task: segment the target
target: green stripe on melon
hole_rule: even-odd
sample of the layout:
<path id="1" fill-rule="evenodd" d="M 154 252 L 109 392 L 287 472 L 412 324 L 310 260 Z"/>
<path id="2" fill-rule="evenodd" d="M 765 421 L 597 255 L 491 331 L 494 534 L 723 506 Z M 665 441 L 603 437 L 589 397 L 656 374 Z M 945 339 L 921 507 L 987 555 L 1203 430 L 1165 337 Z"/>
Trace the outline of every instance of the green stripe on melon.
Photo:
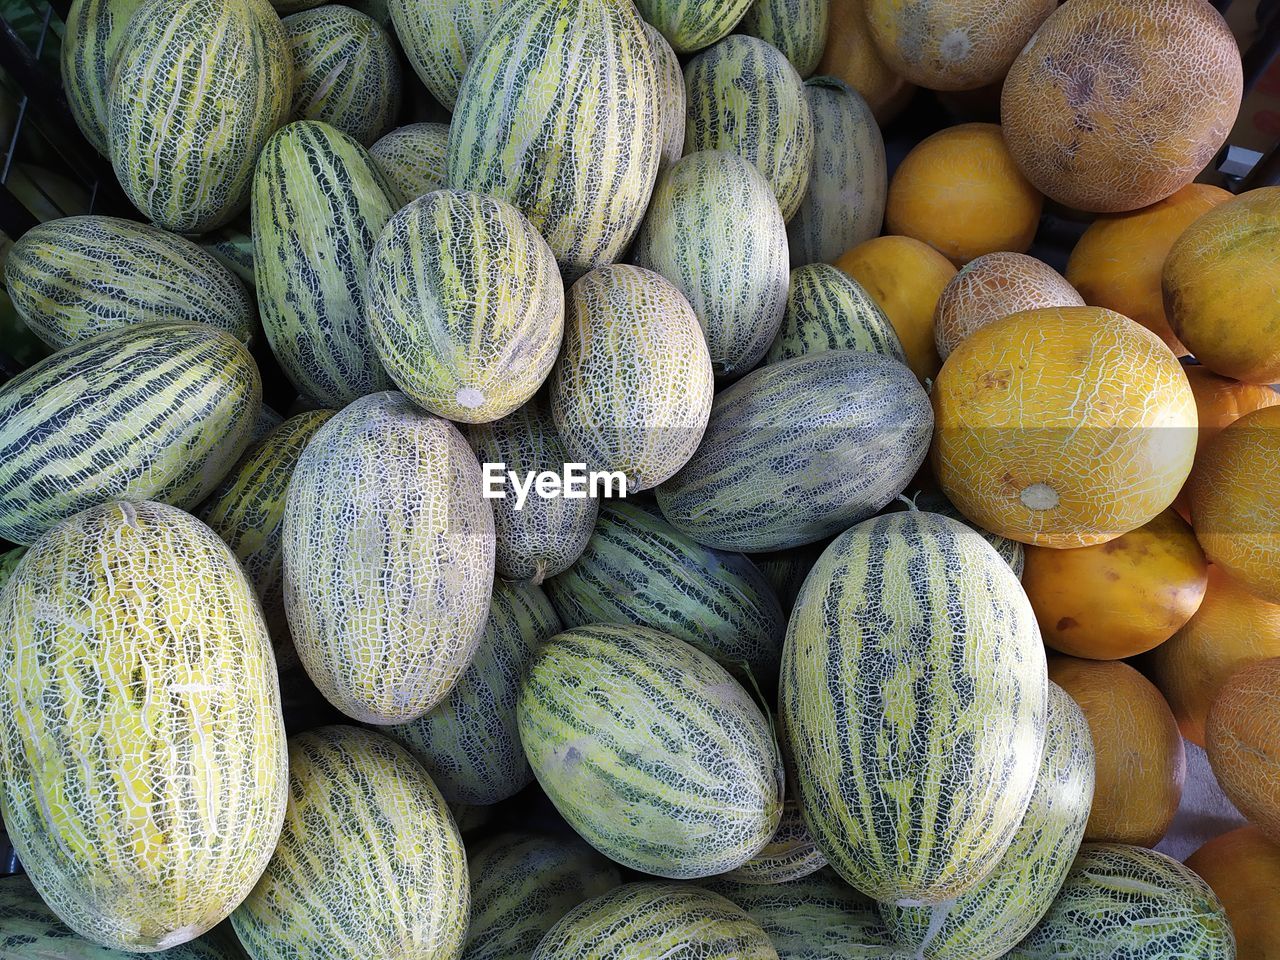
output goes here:
<path id="1" fill-rule="evenodd" d="M 906 364 L 906 357 L 897 334 L 884 312 L 871 296 L 851 277 L 828 264 L 814 263 L 791 270 L 784 319 L 765 359 L 770 364 L 800 356 L 828 350 L 851 350 L 886 355 Z"/>
<path id="2" fill-rule="evenodd" d="M 768 885 L 783 884 L 809 876 L 825 866 L 827 860 L 809 834 L 798 805 L 794 800 L 788 799 L 784 804 L 782 817 L 772 838 L 753 858 L 737 868 L 723 875 L 723 880 L 745 885 Z M 736 897 L 726 894 L 737 902 L 742 903 Z"/>
<path id="3" fill-rule="evenodd" d="M 383 136 L 369 148 L 370 155 L 391 191 L 395 193 L 397 206 L 402 207 L 423 194 L 445 188 L 448 136 L 449 126 L 444 123 L 415 123 L 398 128 Z"/>
<path id="4" fill-rule="evenodd" d="M 659 31 L 647 22 L 641 24 L 651 47 L 655 62 L 658 91 L 662 147 L 660 153 L 659 172 L 673 166 L 680 158 L 683 152 L 686 111 L 685 87 L 682 67 L 674 51 Z"/>
<path id="5" fill-rule="evenodd" d="M 465 72 L 480 43 L 503 6 L 502 0 L 388 0 L 390 16 L 405 54 L 416 73 L 435 99 L 447 109 L 454 109 Z"/>
<path id="6" fill-rule="evenodd" d="M 61 49 L 61 73 L 65 95 L 75 120 L 86 139 L 103 155 L 108 154 L 108 106 L 111 72 L 119 45 L 130 18 L 144 0 L 73 0 L 67 13 Z"/>
<path id="7" fill-rule="evenodd" d="M 751 5 L 752 0 L 640 0 L 636 5 L 644 19 L 657 28 L 678 54 L 687 54 L 709 46 L 729 34 L 744 16 Z"/>
<path id="8" fill-rule="evenodd" d="M 946 497 L 942 492 L 931 487 L 925 487 L 909 495 L 911 507 L 925 511 L 940 514 L 962 523 L 981 534 L 1006 562 L 1021 580 L 1025 565 L 1025 549 L 1022 543 L 993 533 L 978 526 L 962 514 Z M 906 494 L 894 506 L 902 505 Z"/>
<path id="9" fill-rule="evenodd" d="M 244 282 L 250 290 L 257 290 L 254 269 L 253 244 L 249 225 L 246 217 L 200 238 L 199 245 Z"/>
<path id="10" fill-rule="evenodd" d="M 829 0 L 754 0 L 740 24 L 740 32 L 760 39 L 776 47 L 793 65 L 801 77 L 808 77 L 814 71 L 822 57 L 827 40 Z"/>

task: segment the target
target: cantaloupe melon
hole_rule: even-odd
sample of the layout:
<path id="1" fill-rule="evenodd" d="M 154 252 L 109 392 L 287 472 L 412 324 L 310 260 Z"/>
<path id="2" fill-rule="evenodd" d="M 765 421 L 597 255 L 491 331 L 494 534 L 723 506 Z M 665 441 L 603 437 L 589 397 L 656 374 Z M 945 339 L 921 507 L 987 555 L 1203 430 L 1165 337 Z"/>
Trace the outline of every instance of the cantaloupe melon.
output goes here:
<path id="1" fill-rule="evenodd" d="M 1275 960 L 1280 950 L 1280 844 L 1269 840 L 1256 826 L 1246 826 L 1212 838 L 1193 853 L 1184 863 L 1208 883 L 1224 906 L 1236 939 L 1236 960 Z"/>
<path id="2" fill-rule="evenodd" d="M 1221 685 L 1207 717 L 1205 729 L 1207 755 L 1217 781 L 1236 808 L 1274 842 L 1280 843 L 1280 658 L 1271 658 L 1246 665 L 1238 670 Z"/>
<path id="3" fill-rule="evenodd" d="M 661 147 L 658 174 L 674 165 L 682 157 L 687 107 L 683 69 L 675 53 L 668 42 L 654 26 L 646 22 L 642 26 L 654 57 L 658 88 L 659 112 L 661 131 Z"/>

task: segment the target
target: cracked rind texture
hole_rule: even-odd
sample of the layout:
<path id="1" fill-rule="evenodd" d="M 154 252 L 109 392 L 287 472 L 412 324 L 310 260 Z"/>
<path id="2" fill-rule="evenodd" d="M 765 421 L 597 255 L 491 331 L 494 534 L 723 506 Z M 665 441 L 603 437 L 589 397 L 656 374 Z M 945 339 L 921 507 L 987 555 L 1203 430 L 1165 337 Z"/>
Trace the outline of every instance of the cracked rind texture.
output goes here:
<path id="1" fill-rule="evenodd" d="M 564 327 L 564 288 L 550 247 L 515 206 L 495 198 L 464 190 L 441 190 L 418 197 L 388 220 L 371 254 L 366 281 L 366 326 L 383 368 L 402 391 L 421 408 L 460 423 L 493 422 L 513 412 L 537 392 L 557 359 Z"/>
<path id="2" fill-rule="evenodd" d="M 190 510 L 206 497 L 247 447 L 261 404 L 261 382 L 257 367 L 244 346 L 227 333 L 202 324 L 151 323 L 102 334 L 59 351 L 0 386 L 0 536 L 19 544 L 29 544 L 57 522 L 107 499 L 156 499 Z"/>
<path id="3" fill-rule="evenodd" d="M 448 160 L 448 183 L 456 189 L 469 189 L 512 202 L 546 238 L 568 282 L 621 257 L 638 229 L 656 177 L 662 144 L 657 63 L 634 6 L 627 0 L 514 0 L 496 16 L 466 72 L 451 121 Z"/>
<path id="4" fill-rule="evenodd" d="M 1012 314 L 1034 309 L 1085 305 L 1085 299 L 1054 269 L 1036 258 L 1020 253 L 1000 251 L 982 255 L 970 261 L 955 274 L 943 289 L 935 307 L 934 332 L 938 355 L 944 361 L 958 344 L 978 329 Z"/>
<path id="5" fill-rule="evenodd" d="M 722 875 L 717 879 L 743 886 L 786 884 L 810 876 L 827 865 L 826 858 L 811 837 L 805 825 L 797 802 L 791 798 L 784 802 L 782 817 L 774 834 L 766 845 L 754 857 L 737 868 Z M 726 893 L 729 898 L 742 905 L 740 899 Z"/>
<path id="6" fill-rule="evenodd" d="M 215 258 L 225 267 L 241 279 L 252 295 L 256 290 L 256 282 L 253 259 L 253 243 L 247 218 L 243 218 L 198 239 L 199 246 Z"/>
<path id="7" fill-rule="evenodd" d="M 767 364 L 829 350 L 849 350 L 886 355 L 906 365 L 906 356 L 896 332 L 884 312 L 871 296 L 851 277 L 831 265 L 816 263 L 792 269 L 782 324 L 765 358 Z"/>
<path id="8" fill-rule="evenodd" d="M 1002 88 L 1001 111 L 1005 139 L 1021 170 L 1042 192 L 1067 206 L 1093 212 L 1123 212 L 1156 203 L 1190 182 L 1208 164 L 1227 137 L 1240 106 L 1243 80 L 1240 52 L 1228 26 L 1216 9 L 1201 0 L 1137 0 L 1119 5 L 1108 0 L 1081 0 L 1064 5 L 1050 15 L 1014 61 Z"/>
<path id="9" fill-rule="evenodd" d="M 1020 542 L 1003 537 L 986 530 L 969 520 L 939 491 L 930 488 L 926 488 L 914 493 L 904 492 L 894 505 L 902 504 L 903 498 L 907 498 L 916 509 L 941 515 L 957 521 L 976 531 L 990 544 L 1021 580 L 1025 567 L 1025 548 Z"/>
<path id="10" fill-rule="evenodd" d="M 415 123 L 400 127 L 383 136 L 369 148 L 370 157 L 383 176 L 394 197 L 397 208 L 403 207 L 421 195 L 445 188 L 448 135 L 448 123 Z"/>
<path id="11" fill-rule="evenodd" d="M 452 110 L 455 106 L 466 69 L 481 42 L 503 6 L 502 0 L 388 0 L 387 4 L 396 34 L 413 69 L 435 99 L 446 108 Z"/>
<path id="12" fill-rule="evenodd" d="M 254 308 L 240 281 L 209 253 L 187 239 L 144 224 L 104 216 L 88 215 L 54 220 L 32 227 L 12 246 L 4 266 L 5 286 L 24 322 L 55 351 L 101 333 L 150 321 L 199 322 L 223 329 L 246 343 L 255 325 Z"/>
<path id="13" fill-rule="evenodd" d="M 637 960 L 662 957 L 671 960 L 778 960 L 778 954 L 767 935 L 745 911 L 725 898 L 694 885 L 653 882 L 628 883 L 578 906 L 554 925 L 532 955 L 532 960 Z"/>
<path id="14" fill-rule="evenodd" d="M 621 471 L 626 474 L 629 494 L 645 490 L 665 481 L 691 458 L 703 437 L 712 406 L 713 372 L 705 337 L 691 306 L 679 290 L 659 274 L 636 266 L 614 265 L 595 270 L 575 282 L 567 294 L 564 345 L 550 377 L 550 411 L 565 449 L 590 470 Z"/>
<path id="15" fill-rule="evenodd" d="M 1226 913 L 1209 887 L 1194 872 L 1164 854 L 1135 846 L 1085 843 L 1052 907 L 1036 929 L 1007 956 L 1007 960 L 1092 960 L 1099 957 L 1122 957 L 1126 960 L 1163 960 L 1194 957 L 1198 960 L 1235 960 L 1235 941 Z"/>
<path id="16" fill-rule="evenodd" d="M 754 0 L 640 0 L 636 5 L 641 16 L 661 33 L 677 54 L 689 54 L 707 47 L 728 35 L 741 22 Z"/>
<path id="17" fill-rule="evenodd" d="M 723 667 L 685 642 L 646 627 L 598 625 L 566 631 L 541 646 L 519 690 L 518 719 L 521 740 L 540 785 L 575 831 L 610 859 L 644 873 L 676 879 L 704 877 L 734 869 L 758 853 L 772 836 L 780 819 L 783 797 L 782 764 L 770 725 L 754 700 Z"/>
<path id="18" fill-rule="evenodd" d="M 744 555 L 703 547 L 644 509 L 621 501 L 602 505 L 596 527 L 581 557 L 566 571 L 546 582 L 547 594 L 568 629 L 599 623 L 650 626 L 695 646 L 740 677 L 745 669 L 759 683 L 770 686 L 776 677 L 786 621 L 775 594 L 765 578 Z"/>
<path id="19" fill-rule="evenodd" d="M 662 274 L 687 298 L 704 332 L 715 375 L 732 379 L 752 369 L 762 360 L 783 319 L 788 283 L 788 244 L 785 223 L 768 183 L 747 160 L 726 151 L 704 151 L 687 155 L 659 178 L 631 255 L 635 264 Z"/>
<path id="20" fill-rule="evenodd" d="M 1280 843 L 1280 658 L 1272 658 L 1242 667 L 1222 685 L 1206 720 L 1206 743 L 1209 760 L 1216 778 L 1231 802 L 1273 842 Z"/>
<path id="21" fill-rule="evenodd" d="M 650 44 L 655 63 L 660 115 L 661 143 L 659 166 L 659 175 L 680 160 L 683 151 L 687 104 L 682 66 L 670 45 L 658 30 L 650 24 L 642 21 L 641 26 Z"/>
<path id="22" fill-rule="evenodd" d="M 416 957 L 450 960 L 460 955 L 467 929 L 469 894 L 466 854 L 451 814 L 427 773 L 403 748 L 376 732 L 348 726 L 328 726 L 295 736 L 289 740 L 289 799 L 278 846 L 255 888 L 231 916 L 237 934 L 253 960 L 327 960 L 331 958 Z"/>
<path id="23" fill-rule="evenodd" d="M 1171 505 L 1190 472 L 1195 452 L 1197 417 L 1194 397 L 1178 360 L 1154 333 L 1116 313 L 1092 306 L 1025 310 L 978 329 L 952 350 L 930 393 L 937 418 L 932 463 L 944 493 L 967 517 L 992 532 L 1030 544 L 1062 548 L 1105 543 L 1144 524 Z"/>
<path id="24" fill-rule="evenodd" d="M 974 530 L 940 515 L 914 511 L 875 518 L 850 528 L 828 547 L 807 579 L 791 618 L 784 652 L 780 690 L 780 712 L 792 760 L 788 762 L 807 827 L 835 870 L 858 890 L 883 902 L 935 904 L 976 890 L 1009 848 L 1030 802 L 1045 741 L 1048 689 L 1043 648 L 1030 604 L 1005 560 Z"/>
<path id="25" fill-rule="evenodd" d="M 793 65 L 801 77 L 808 77 L 813 73 L 823 54 L 827 39 L 829 0 L 754 0 L 738 27 L 741 33 L 759 38 L 777 48 Z"/>
<path id="26" fill-rule="evenodd" d="M 1047 912 L 1062 885 L 1081 845 L 1093 795 L 1094 777 L 1094 746 L 1085 717 L 1071 697 L 1057 685 L 1050 684 L 1046 741 L 1034 792 L 1010 847 L 993 870 L 973 891 L 933 908 L 881 905 L 880 910 L 896 941 L 915 949 L 919 960 L 998 960 L 1021 941 Z"/>
<path id="27" fill-rule="evenodd" d="M 367 15 L 344 5 L 329 4 L 287 16 L 283 21 L 294 65 L 294 87 L 290 118 L 326 122 L 367 147 L 390 129 L 400 109 L 402 90 L 400 62 L 391 34 Z"/>
<path id="28" fill-rule="evenodd" d="M 793 268 L 814 263 L 831 263 L 847 250 L 878 235 L 882 227 L 888 186 L 883 135 L 867 102 L 842 80 L 825 75 L 806 80 L 803 91 L 813 119 L 814 145 L 807 188 L 800 203 L 787 225 L 790 261 Z"/>
<path id="29" fill-rule="evenodd" d="M 61 49 L 61 75 L 67 103 L 82 134 L 105 157 L 108 153 L 108 105 L 111 71 L 119 45 L 131 16 L 144 0 L 74 0 L 67 13 Z"/>
<path id="30" fill-rule="evenodd" d="M 813 118 L 800 76 L 779 50 L 757 38 L 734 34 L 692 58 L 685 67 L 687 106 L 685 154 L 706 151 L 732 151 L 753 164 L 765 178 L 776 196 L 784 221 L 796 212 L 807 189 L 814 148 Z"/>
<path id="31" fill-rule="evenodd" d="M 376 724 L 404 723 L 419 717 L 444 698 L 474 656 L 488 609 L 493 579 L 494 540 L 492 511 L 482 497 L 480 471 L 474 455 L 454 426 L 418 410 L 400 393 L 384 392 L 358 399 L 328 421 L 310 440 L 289 483 L 283 531 L 285 599 L 289 625 L 303 667 L 329 702 L 353 719 Z"/>
<path id="32" fill-rule="evenodd" d="M 424 766 L 449 804 L 489 805 L 509 798 L 533 781 L 533 775 L 522 748 L 516 721 L 516 705 L 519 683 L 538 647 L 563 629 L 553 606 L 539 587 L 528 584 L 507 584 L 495 581 L 484 628 L 474 657 L 445 699 L 426 714 L 406 724 L 383 728 L 386 734 L 406 747 Z"/>
<path id="33" fill-rule="evenodd" d="M 282 128 L 268 141 L 256 168 L 252 208 L 252 228 L 257 296 L 264 332 L 283 371 L 301 394 L 327 406 L 340 407 L 361 396 L 392 386 L 376 355 L 367 327 L 365 286 L 369 259 L 380 232 L 396 210 L 380 174 L 363 146 L 331 126 L 313 121 L 297 121 Z"/>
<path id="34" fill-rule="evenodd" d="M 484 842 L 470 857 L 472 919 L 463 960 L 512 960 L 529 957 L 548 930 L 564 915 L 582 903 L 603 894 L 621 884 L 620 869 L 577 837 L 548 836 L 514 832 L 500 834 Z"/>
<path id="35" fill-rule="evenodd" d="M 0 593 L 0 630 L 7 639 L 0 653 L 4 682 L 0 690 L 4 817 L 17 854 L 42 897 L 68 925 L 84 937 L 121 950 L 152 951 L 182 944 L 212 929 L 247 895 L 272 853 L 285 808 L 286 752 L 275 663 L 258 601 L 229 548 L 205 525 L 172 506 L 145 501 L 108 503 L 85 510 L 54 528 L 29 551 Z"/>
<path id="36" fill-rule="evenodd" d="M 934 421 L 927 396 L 907 367 L 887 356 L 842 350 L 811 354 L 762 367 L 717 395 L 703 442 L 686 466 L 658 490 L 658 502 L 668 522 L 698 542 L 720 549 L 761 552 L 802 545 L 830 536 L 883 508 L 908 484 L 925 458 Z"/>
<path id="37" fill-rule="evenodd" d="M 249 449 L 195 513 L 225 541 L 237 558 L 258 595 L 275 651 L 277 667 L 282 673 L 299 665 L 286 622 L 282 573 L 282 526 L 289 481 L 306 445 L 317 430 L 334 415 L 334 410 L 307 411 L 289 419 Z"/>
<path id="38" fill-rule="evenodd" d="M 274 130 L 287 120 L 293 86 L 292 63 L 282 23 L 266 0 L 146 0 L 130 19 L 112 67 L 108 131 L 110 157 L 123 190 L 146 217 L 160 227 L 182 233 L 202 233 L 227 223 L 248 204 L 257 156 Z"/>
<path id="39" fill-rule="evenodd" d="M 496 543 L 495 563 L 497 574 L 505 579 L 539 584 L 569 568 L 578 559 L 591 536 L 598 513 L 597 497 L 572 498 L 565 496 L 541 497 L 532 489 L 520 509 L 516 508 L 517 496 L 510 483 L 504 480 L 504 496 L 490 500 L 494 516 Z M 502 464 L 522 478 L 531 472 L 560 471 L 570 460 L 545 404 L 535 399 L 501 420 L 488 424 L 468 425 L 466 436 L 481 463 Z"/>

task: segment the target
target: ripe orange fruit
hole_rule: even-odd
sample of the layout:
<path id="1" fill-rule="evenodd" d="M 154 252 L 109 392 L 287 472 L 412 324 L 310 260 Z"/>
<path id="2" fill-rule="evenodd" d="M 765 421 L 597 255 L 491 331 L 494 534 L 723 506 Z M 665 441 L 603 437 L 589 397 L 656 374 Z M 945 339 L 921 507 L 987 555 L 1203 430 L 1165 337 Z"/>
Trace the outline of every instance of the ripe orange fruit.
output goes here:
<path id="1" fill-rule="evenodd" d="M 865 0 L 830 0 L 827 42 L 815 75 L 829 75 L 844 80 L 866 100 L 882 127 L 895 117 L 911 98 L 916 89 L 887 65 L 873 42 L 865 14 Z"/>
<path id="2" fill-rule="evenodd" d="M 1236 938 L 1236 960 L 1280 960 L 1280 846 L 1270 840 L 1254 826 L 1246 826 L 1215 837 L 1204 844 L 1184 862 L 1209 884 L 1225 908 Z"/>
<path id="3" fill-rule="evenodd" d="M 1238 810 L 1274 842 L 1280 842 L 1280 658 L 1273 658 L 1245 666 L 1233 674 L 1222 686 L 1209 712 L 1206 725 L 1206 748 L 1211 766 L 1221 787 Z"/>

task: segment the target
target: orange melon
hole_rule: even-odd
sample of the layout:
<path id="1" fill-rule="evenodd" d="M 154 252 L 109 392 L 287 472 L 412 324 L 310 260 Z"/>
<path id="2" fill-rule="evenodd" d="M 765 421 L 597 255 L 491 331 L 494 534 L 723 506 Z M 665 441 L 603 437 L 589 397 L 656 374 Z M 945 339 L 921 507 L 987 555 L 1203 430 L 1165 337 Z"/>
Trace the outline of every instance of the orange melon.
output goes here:
<path id="1" fill-rule="evenodd" d="M 1280 658 L 1273 658 L 1248 665 L 1235 672 L 1222 686 L 1209 712 L 1206 724 L 1206 749 L 1211 766 L 1222 789 L 1239 811 L 1273 841 L 1280 843 Z"/>
<path id="2" fill-rule="evenodd" d="M 1049 657 L 1048 676 L 1076 700 L 1088 721 L 1096 752 L 1096 778 L 1094 799 L 1084 839 L 1153 846 L 1165 835 L 1180 803 L 1186 768 L 1184 745 L 1175 721 L 1159 690 L 1136 670 L 1122 661 L 1097 661 L 1056 655 Z"/>
<path id="3" fill-rule="evenodd" d="M 1045 643 L 1057 651 L 1083 658 L 1109 660 L 1133 656 L 1163 644 L 1194 616 L 1204 597 L 1208 580 L 1207 563 L 1191 527 L 1173 510 L 1165 510 L 1145 525 L 1102 544 L 1071 549 L 1026 547 L 1022 582 L 1036 614 Z"/>
<path id="4" fill-rule="evenodd" d="M 1243 79 L 1239 49 L 1226 22 L 1206 0 L 1070 0 L 1047 19 L 1011 66 L 1002 92 L 1002 121 L 1010 150 L 1027 177 L 1045 194 L 1066 205 L 1093 212 L 1117 212 L 1145 207 L 1167 197 L 1191 181 L 1209 163 L 1229 133 L 1240 105 Z"/>
<path id="5" fill-rule="evenodd" d="M 1269 406 L 1246 414 L 1225 428 L 1201 451 L 1187 493 L 1194 529 L 1208 558 L 1261 598 L 1280 604 L 1280 406 Z"/>
<path id="6" fill-rule="evenodd" d="M 968 123 L 941 130 L 915 146 L 900 163 L 890 183 L 885 214 L 887 232 L 912 237 L 932 246 L 960 266 L 979 256 L 996 251 L 1023 252 L 1029 248 L 1039 223 L 1043 197 L 1020 172 L 1006 147 L 998 124 Z"/>
<path id="7" fill-rule="evenodd" d="M 865 99 L 880 125 L 884 126 L 898 114 L 911 98 L 916 88 L 894 72 L 881 56 L 872 39 L 866 19 L 865 0 L 830 0 L 827 40 L 823 55 L 814 75 L 830 75 L 845 81 Z"/>
<path id="8" fill-rule="evenodd" d="M 975 331 L 952 351 L 934 384 L 935 433 L 932 462 L 944 493 L 964 514 L 984 529 L 1025 543 L 1062 548 L 1104 543 L 1147 523 L 1171 504 L 1191 469 L 1195 448 L 1196 404 L 1180 364 L 1158 337 L 1121 315 L 1096 307 L 1063 307 L 1019 312 Z"/>
<path id="9" fill-rule="evenodd" d="M 934 332 L 934 315 L 939 295 L 956 272 L 952 263 L 930 246 L 912 238 L 899 236 L 884 236 L 871 239 L 846 251 L 834 265 L 855 279 L 873 298 L 885 312 L 899 337 L 911 369 L 921 381 L 937 376 L 941 363 L 937 351 Z"/>
<path id="10" fill-rule="evenodd" d="M 1206 212 L 1177 237 L 1163 265 L 1162 286 L 1164 305 L 1173 331 L 1202 364 L 1222 375 L 1251 383 L 1268 384 L 1280 380 L 1280 292 L 1276 279 L 1280 271 L 1280 186 L 1251 190 Z"/>
<path id="11" fill-rule="evenodd" d="M 1231 193 L 1216 186 L 1192 183 L 1152 205 L 1132 212 L 1099 216 L 1086 230 L 1074 247 L 1067 264 L 1066 277 L 1089 304 L 1108 308 L 1137 321 L 1160 336 L 1178 356 L 1189 352 L 1173 332 L 1166 317 L 1161 288 L 1161 275 L 1165 260 L 1175 241 L 1190 224 L 1207 211 L 1231 198 Z"/>
<path id="12" fill-rule="evenodd" d="M 1061 274 L 1040 260 L 1020 253 L 994 252 L 976 258 L 963 267 L 948 283 L 938 301 L 935 313 L 935 340 L 940 357 L 945 360 L 955 346 L 976 329 L 1016 312 L 1054 306 L 1083 306 L 1085 301 Z"/>
<path id="13" fill-rule="evenodd" d="M 1259 660 L 1280 656 L 1280 606 L 1258 598 L 1232 579 L 1217 566 L 1211 566 L 1203 601 L 1191 619 L 1165 643 L 1156 648 L 1148 659 L 1145 669 L 1166 698 L 1185 738 L 1201 746 L 1205 745 L 1204 725 L 1209 709 L 1221 685 L 1240 667 Z"/>
<path id="14" fill-rule="evenodd" d="M 1246 826 L 1210 839 L 1184 862 L 1209 884 L 1227 912 L 1236 940 L 1236 960 L 1280 960 L 1280 845 L 1268 839 L 1256 826 Z"/>

